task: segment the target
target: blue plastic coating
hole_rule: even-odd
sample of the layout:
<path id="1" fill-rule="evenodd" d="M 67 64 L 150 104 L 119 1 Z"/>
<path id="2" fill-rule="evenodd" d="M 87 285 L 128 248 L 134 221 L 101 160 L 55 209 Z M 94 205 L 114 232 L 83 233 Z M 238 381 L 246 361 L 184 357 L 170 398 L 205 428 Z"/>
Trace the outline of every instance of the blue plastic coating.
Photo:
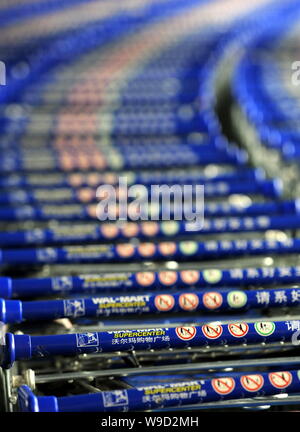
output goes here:
<path id="1" fill-rule="evenodd" d="M 91 197 L 88 201 L 87 197 L 83 200 L 81 197 L 79 189 L 69 188 L 59 188 L 45 192 L 45 188 L 40 189 L 22 190 L 22 189 L 0 193 L 0 205 L 10 205 L 14 204 L 23 205 L 52 203 L 50 204 L 61 203 L 67 204 L 70 203 L 97 202 L 96 189 L 92 190 Z M 222 197 L 234 194 L 260 194 L 266 197 L 277 198 L 282 194 L 282 182 L 278 179 L 272 180 L 262 180 L 258 182 L 250 181 L 241 181 L 233 183 L 225 182 L 205 182 L 204 195 L 207 197 Z M 164 155 L 160 154 L 160 160 L 164 160 Z M 150 192 L 151 186 L 144 186 Z M 179 155 L 178 159 L 183 161 L 183 157 Z M 193 188 L 193 196 L 195 196 L 195 188 Z M 191 156 L 192 161 L 195 156 Z"/>
<path id="2" fill-rule="evenodd" d="M 112 293 L 172 288 L 185 289 L 193 289 L 197 287 L 212 287 L 217 290 L 221 287 L 241 287 L 249 285 L 254 286 L 264 285 L 297 284 L 300 280 L 300 266 L 262 267 L 252 267 L 224 269 L 214 268 L 198 271 L 196 266 L 189 269 L 178 271 L 169 270 L 156 272 L 152 271 L 146 271 L 134 273 L 130 272 L 117 272 L 90 274 L 84 274 L 76 276 L 69 276 L 36 278 L 14 279 L 7 277 L 0 278 L 0 298 L 8 299 L 13 298 L 22 298 L 38 296 L 76 294 L 93 294 Z"/>
<path id="3" fill-rule="evenodd" d="M 300 327 L 300 321 L 294 320 L 292 321 L 280 321 L 234 322 L 225 325 L 218 322 L 196 326 L 183 325 L 176 328 L 163 328 L 128 330 L 121 330 L 102 332 L 92 332 L 72 334 L 39 336 L 19 335 L 6 334 L 6 343 L 1 348 L 1 365 L 5 368 L 11 367 L 15 360 L 27 360 L 32 358 L 51 357 L 57 355 L 72 356 L 80 354 L 99 353 L 123 351 L 177 348 L 182 348 L 206 346 L 262 343 L 282 342 L 297 343 Z"/>
<path id="4" fill-rule="evenodd" d="M 66 317 L 70 318 L 89 317 L 103 317 L 133 315 L 157 314 L 188 313 L 198 313 L 231 312 L 240 312 L 254 308 L 264 309 L 270 307 L 297 307 L 300 303 L 300 289 L 294 288 L 281 288 L 279 289 L 267 289 L 255 291 L 220 289 L 213 291 L 185 291 L 174 293 L 162 292 L 155 294 L 143 293 L 137 294 L 111 295 L 89 298 L 76 298 L 61 300 L 32 301 L 8 300 L 0 299 L 0 321 L 11 324 L 23 321 L 50 320 Z"/>
<path id="5" fill-rule="evenodd" d="M 93 263 L 142 261 L 146 258 L 156 261 L 161 260 L 172 259 L 181 261 L 195 259 L 195 260 L 216 259 L 221 257 L 228 258 L 233 256 L 254 255 L 298 253 L 300 252 L 300 239 L 287 238 L 282 240 L 266 240 L 259 238 L 248 240 L 244 239 L 236 240 L 213 240 L 204 242 L 188 241 L 190 240 L 177 242 L 171 241 L 161 242 L 157 244 L 149 242 L 139 244 L 138 246 L 127 243 L 116 245 L 107 244 L 83 246 L 70 246 L 58 248 L 51 247 L 45 248 L 3 249 L 2 248 L 0 262 L 7 263 Z"/>
<path id="6" fill-rule="evenodd" d="M 283 393 L 293 394 L 300 392 L 300 374 L 298 370 L 282 371 L 239 373 L 227 376 L 222 376 L 211 379 L 179 379 L 173 376 L 173 381 L 138 386 L 133 388 L 110 391 L 104 391 L 97 393 L 63 397 L 47 396 L 36 396 L 28 386 L 21 386 L 18 391 L 18 400 L 21 411 L 32 412 L 84 412 L 88 411 L 99 412 L 117 412 L 157 409 L 224 400 L 230 400 L 272 395 Z"/>
<path id="7" fill-rule="evenodd" d="M 27 205 L 24 206 L 0 208 L 0 220 L 6 221 L 21 220 L 50 221 L 54 219 L 58 221 L 93 221 L 97 220 L 96 216 L 91 215 L 88 205 L 79 204 L 67 204 L 61 205 L 57 204 L 40 206 L 42 205 L 31 206 Z M 286 201 L 255 202 L 247 206 L 243 206 L 231 204 L 224 202 L 204 203 L 204 213 L 205 217 L 248 216 L 285 214 L 289 215 L 298 214 L 300 208 L 298 199 L 294 200 Z M 170 216 L 172 220 L 177 213 L 179 206 L 175 204 L 170 210 Z M 159 219 L 163 218 L 161 208 L 158 213 Z M 196 213 L 197 208 L 194 205 L 191 212 Z"/>
<path id="8" fill-rule="evenodd" d="M 131 222 L 120 227 L 116 224 L 106 225 L 108 224 L 88 225 L 84 226 L 75 224 L 58 226 L 54 228 L 9 232 L 0 232 L 0 246 L 4 247 L 43 244 L 56 245 L 68 243 L 76 243 L 80 242 L 85 243 L 99 241 L 111 241 L 125 240 L 129 237 L 135 237 L 142 240 L 152 239 L 154 234 L 159 239 L 173 239 L 182 236 L 193 236 L 196 234 L 216 234 L 240 232 L 246 232 L 272 230 L 294 230 L 300 228 L 300 216 L 296 214 L 278 215 L 263 215 L 257 216 L 205 219 L 202 222 L 201 213 L 197 213 L 200 221 L 196 221 L 196 213 L 194 213 L 192 222 L 182 221 L 172 221 L 156 222 L 152 221 L 143 223 Z"/>

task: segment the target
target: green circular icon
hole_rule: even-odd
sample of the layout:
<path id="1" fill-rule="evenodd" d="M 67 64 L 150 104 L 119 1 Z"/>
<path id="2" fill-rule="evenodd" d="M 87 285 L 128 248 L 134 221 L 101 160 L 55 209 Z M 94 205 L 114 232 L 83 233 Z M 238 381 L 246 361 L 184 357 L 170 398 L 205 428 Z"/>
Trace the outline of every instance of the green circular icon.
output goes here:
<path id="1" fill-rule="evenodd" d="M 222 278 L 222 271 L 218 269 L 207 269 L 203 271 L 203 278 L 206 282 L 211 283 L 218 283 Z"/>
<path id="2" fill-rule="evenodd" d="M 228 305 L 232 308 L 241 308 L 245 306 L 247 302 L 247 294 L 242 291 L 232 291 L 228 293 L 227 298 Z"/>
<path id="3" fill-rule="evenodd" d="M 270 322 L 266 321 L 268 322 L 256 322 L 254 325 L 256 331 L 259 335 L 264 336 L 270 336 L 275 330 L 275 324 L 274 322 Z"/>
<path id="4" fill-rule="evenodd" d="M 161 230 L 165 235 L 169 235 L 171 236 L 177 234 L 177 233 L 179 230 L 179 223 L 175 221 L 166 221 L 161 223 Z"/>
<path id="5" fill-rule="evenodd" d="M 195 254 L 198 248 L 198 246 L 197 242 L 191 241 L 183 241 L 179 243 L 179 248 L 181 252 L 185 255 L 191 255 Z"/>

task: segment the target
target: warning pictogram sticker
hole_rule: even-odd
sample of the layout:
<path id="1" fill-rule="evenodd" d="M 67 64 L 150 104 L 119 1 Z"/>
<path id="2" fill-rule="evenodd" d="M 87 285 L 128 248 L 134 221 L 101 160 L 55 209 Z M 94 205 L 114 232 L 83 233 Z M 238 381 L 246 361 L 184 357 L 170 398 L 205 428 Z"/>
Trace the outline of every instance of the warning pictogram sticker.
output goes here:
<path id="1" fill-rule="evenodd" d="M 136 275 L 136 280 L 139 285 L 144 286 L 150 286 L 155 280 L 155 274 L 152 272 L 138 272 Z"/>
<path id="2" fill-rule="evenodd" d="M 229 306 L 233 308 L 241 308 L 245 306 L 247 302 L 247 294 L 242 291 L 230 291 L 227 296 L 227 301 Z"/>
<path id="3" fill-rule="evenodd" d="M 197 295 L 193 293 L 183 293 L 185 294 L 181 294 L 179 298 L 179 304 L 181 308 L 187 311 L 191 311 L 196 309 L 199 303 L 199 299 Z"/>
<path id="4" fill-rule="evenodd" d="M 89 202 L 94 200 L 94 190 L 90 188 L 86 187 L 87 188 L 82 188 L 77 190 L 77 197 L 80 201 L 81 202 Z"/>
<path id="5" fill-rule="evenodd" d="M 228 325 L 228 329 L 231 335 L 238 338 L 243 337 L 248 333 L 249 329 L 249 327 L 247 323 L 241 322 L 239 323 L 232 323 Z"/>
<path id="6" fill-rule="evenodd" d="M 290 372 L 284 371 L 280 371 L 282 372 L 275 372 L 269 373 L 269 379 L 272 385 L 277 388 L 279 389 L 283 389 L 287 387 L 291 384 L 292 380 L 292 375 Z"/>
<path id="7" fill-rule="evenodd" d="M 208 309 L 213 310 L 218 308 L 222 305 L 223 301 L 223 298 L 221 294 L 217 292 L 208 292 L 204 294 L 202 299 L 203 301 L 203 305 Z"/>
<path id="8" fill-rule="evenodd" d="M 216 393 L 217 393 L 221 395 L 225 395 L 229 394 L 234 390 L 235 386 L 235 382 L 233 378 L 229 377 L 224 377 L 220 378 L 216 378 L 211 381 L 212 386 Z"/>
<path id="9" fill-rule="evenodd" d="M 143 222 L 141 225 L 141 227 L 142 233 L 146 235 L 147 236 L 152 236 L 156 235 L 159 230 L 159 226 L 157 222 L 150 221 L 148 222 Z"/>
<path id="10" fill-rule="evenodd" d="M 192 255 L 196 253 L 198 249 L 198 243 L 194 241 L 181 241 L 179 244 L 179 248 L 183 255 Z"/>
<path id="11" fill-rule="evenodd" d="M 210 323 L 202 326 L 202 331 L 204 335 L 205 336 L 210 339 L 216 339 L 220 337 L 223 332 L 223 330 L 222 326 L 214 323 Z"/>
<path id="12" fill-rule="evenodd" d="M 91 187 L 97 186 L 102 183 L 105 184 L 109 183 L 107 181 L 103 181 L 103 176 L 97 173 L 91 173 L 86 176 L 86 180 L 87 184 Z M 114 174 L 115 178 L 117 177 Z M 114 184 L 112 183 L 110 182 L 110 184 Z"/>
<path id="13" fill-rule="evenodd" d="M 155 245 L 152 243 L 142 243 L 138 246 L 138 250 L 141 256 L 146 257 L 150 257 L 154 256 L 155 252 Z"/>
<path id="14" fill-rule="evenodd" d="M 103 236 L 106 238 L 115 238 L 118 234 L 118 228 L 116 225 L 112 224 L 103 224 L 101 227 L 101 231 Z"/>
<path id="15" fill-rule="evenodd" d="M 84 178 L 83 176 L 83 183 L 86 182 L 90 187 L 99 186 L 99 184 L 106 184 L 109 182 L 105 181 L 104 180 L 104 176 L 99 174 L 100 173 L 89 173 L 91 174 L 87 174 Z M 115 179 L 117 179 L 117 176 L 114 174 Z M 110 184 L 112 184 L 111 181 Z M 115 182 L 116 184 L 116 181 Z"/>
<path id="16" fill-rule="evenodd" d="M 116 184 L 118 182 L 118 178 L 116 174 L 112 173 L 105 173 L 103 176 L 103 184 Z M 90 182 L 91 177 L 91 173 L 88 177 Z M 99 179 L 98 177 L 98 183 L 97 183 L 99 186 Z"/>
<path id="17" fill-rule="evenodd" d="M 173 296 L 166 294 L 161 294 L 163 295 L 158 295 L 156 296 L 154 301 L 156 308 L 160 311 L 167 311 L 171 310 L 174 306 L 175 303 L 174 298 Z"/>
<path id="18" fill-rule="evenodd" d="M 158 249 L 163 256 L 169 256 L 175 254 L 175 253 L 177 249 L 176 243 L 172 242 L 162 242 L 158 245 Z"/>
<path id="19" fill-rule="evenodd" d="M 175 330 L 177 335 L 181 340 L 188 341 L 194 338 L 196 334 L 196 328 L 192 326 L 187 326 L 183 327 L 177 327 Z"/>
<path id="20" fill-rule="evenodd" d="M 256 331 L 259 335 L 264 336 L 270 336 L 275 330 L 275 324 L 274 322 L 270 322 L 266 321 L 268 322 L 256 322 L 254 325 Z"/>
<path id="21" fill-rule="evenodd" d="M 171 236 L 177 234 L 180 228 L 180 226 L 178 222 L 174 221 L 165 221 L 161 223 L 161 230 L 163 234 Z"/>
<path id="22" fill-rule="evenodd" d="M 240 378 L 240 381 L 243 388 L 247 391 L 251 392 L 255 392 L 259 391 L 262 387 L 264 383 L 264 380 L 262 375 L 254 374 L 252 375 L 245 375 Z"/>
<path id="23" fill-rule="evenodd" d="M 158 273 L 159 282 L 160 281 L 163 285 L 167 285 L 167 286 L 175 284 L 177 281 L 177 273 L 174 271 L 162 271 Z"/>
<path id="24" fill-rule="evenodd" d="M 83 175 L 78 173 L 76 173 L 68 176 L 68 181 L 73 187 L 77 187 L 83 184 L 84 180 Z"/>
<path id="25" fill-rule="evenodd" d="M 93 218 L 97 218 L 99 216 L 98 212 L 97 205 L 91 204 L 93 205 L 90 205 L 86 206 L 86 210 L 89 216 Z"/>
<path id="26" fill-rule="evenodd" d="M 181 278 L 184 283 L 192 285 L 193 284 L 197 283 L 200 277 L 200 272 L 195 270 L 184 270 L 180 272 L 180 274 Z"/>
<path id="27" fill-rule="evenodd" d="M 133 256 L 135 251 L 133 246 L 129 244 L 119 244 L 116 248 L 117 251 L 120 256 L 126 258 Z"/>
<path id="28" fill-rule="evenodd" d="M 138 234 L 139 229 L 137 224 L 132 222 L 128 222 L 122 226 L 122 232 L 125 237 L 133 237 Z"/>
<path id="29" fill-rule="evenodd" d="M 219 282 L 222 278 L 223 274 L 221 270 L 217 269 L 207 269 L 203 271 L 203 278 L 207 283 L 211 284 L 215 284 Z"/>

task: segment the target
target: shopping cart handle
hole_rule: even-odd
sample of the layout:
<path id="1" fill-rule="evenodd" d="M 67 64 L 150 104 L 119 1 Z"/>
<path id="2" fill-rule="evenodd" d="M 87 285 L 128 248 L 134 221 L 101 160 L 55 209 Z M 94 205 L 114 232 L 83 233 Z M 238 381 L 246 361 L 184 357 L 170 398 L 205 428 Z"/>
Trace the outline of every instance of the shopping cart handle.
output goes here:
<path id="1" fill-rule="evenodd" d="M 128 243 L 116 245 L 112 244 L 100 244 L 77 246 L 10 249 L 0 249 L 0 263 L 12 264 L 73 263 L 96 263 L 141 261 L 146 258 L 154 261 L 172 258 L 173 260 L 210 259 L 215 259 L 246 255 L 262 255 L 270 253 L 278 254 L 289 253 L 300 253 L 300 238 L 289 238 L 279 240 L 258 238 L 226 240 L 209 240 L 204 242 L 188 241 L 178 241 L 154 243 L 148 242 L 143 244 L 135 245 Z"/>
<path id="2" fill-rule="evenodd" d="M 144 385 L 142 374 L 140 378 L 141 385 L 127 389 L 109 390 L 87 394 L 53 397 L 55 396 L 35 396 L 29 387 L 23 384 L 18 390 L 18 401 L 20 411 L 31 412 L 92 412 L 123 411 L 158 409 L 163 409 L 173 406 L 196 405 L 209 402 L 215 402 L 217 407 L 219 401 L 228 400 L 237 400 L 245 398 L 279 394 L 283 392 L 290 394 L 300 393 L 299 371 L 295 370 L 284 371 L 284 370 L 269 372 L 242 372 L 219 376 L 208 379 L 183 379 L 179 381 L 170 377 L 168 382 L 155 382 Z"/>
<path id="3" fill-rule="evenodd" d="M 15 350 L 14 335 L 10 333 L 6 333 L 5 336 L 0 345 L 0 363 L 1 367 L 9 369 L 14 363 L 16 359 L 15 352 Z"/>
<path id="4" fill-rule="evenodd" d="M 148 314 L 160 314 L 165 315 L 177 313 L 197 313 L 197 317 L 207 313 L 214 314 L 221 311 L 232 312 L 241 312 L 251 309 L 280 308 L 285 306 L 292 307 L 298 307 L 300 303 L 300 289 L 292 288 L 268 289 L 256 291 L 252 290 L 222 289 L 218 288 L 214 290 L 197 291 L 161 292 L 154 294 L 142 293 L 138 294 L 112 295 L 97 297 L 34 301 L 6 300 L 0 298 L 0 321 L 9 324 L 18 323 L 22 321 L 29 321 L 52 320 L 60 318 L 69 318 L 74 319 L 88 317 L 100 318 L 101 317 L 135 315 L 144 316 Z"/>
<path id="5" fill-rule="evenodd" d="M 8 299 L 12 297 L 13 293 L 13 282 L 11 278 L 9 277 L 0 277 L 0 298 L 6 298 Z M 1 317 L 0 320 L 1 322 Z"/>
<path id="6" fill-rule="evenodd" d="M 18 405 L 19 411 L 24 412 L 58 412 L 57 398 L 54 396 L 39 396 L 37 397 L 27 385 L 23 385 L 18 388 Z"/>
<path id="7" fill-rule="evenodd" d="M 56 355 L 73 356 L 84 354 L 115 352 L 143 351 L 176 348 L 186 349 L 195 347 L 220 345 L 253 344 L 279 342 L 293 342 L 294 336 L 298 345 L 297 335 L 300 330 L 300 321 L 295 320 L 291 321 L 283 321 L 231 322 L 227 325 L 216 322 L 195 326 L 183 325 L 176 328 L 150 328 L 93 332 L 39 336 L 5 334 L 5 344 L 1 346 L 0 365 L 4 368 L 10 368 L 16 360 L 28 360 L 34 358 L 52 357 Z"/>
<path id="8" fill-rule="evenodd" d="M 233 268 L 197 270 L 197 264 L 189 269 L 181 271 L 139 272 L 135 273 L 123 272 L 100 273 L 88 275 L 36 278 L 14 279 L 6 277 L 0 278 L 0 298 L 4 299 L 48 296 L 55 295 L 68 295 L 76 293 L 84 294 L 91 294 L 116 293 L 132 291 L 144 291 L 146 287 L 150 290 L 159 288 L 163 290 L 167 288 L 193 289 L 197 287 L 212 287 L 219 290 L 220 287 L 232 287 L 252 285 L 269 285 L 275 283 L 279 286 L 299 282 L 300 278 L 300 266 L 285 266 Z"/>
<path id="9" fill-rule="evenodd" d="M 17 323 L 22 321 L 23 319 L 22 308 L 22 302 L 18 300 L 8 300 L 0 299 L 0 322 L 7 323 Z"/>
<path id="10" fill-rule="evenodd" d="M 210 234 L 219 234 L 235 232 L 259 232 L 268 230 L 300 229 L 300 214 L 266 215 L 253 217 L 249 216 L 220 218 L 206 218 L 202 223 L 202 214 L 198 211 L 198 217 L 201 221 L 198 224 L 196 219 L 191 222 L 185 221 L 161 221 L 153 223 L 157 238 L 162 240 L 172 238 L 179 239 L 177 237 Z M 0 246 L 7 247 L 26 245 L 39 245 L 44 242 L 49 245 L 58 245 L 67 243 L 72 244 L 80 242 L 87 244 L 97 241 L 102 242 L 109 240 L 113 242 L 120 240 L 128 240 L 128 235 L 126 231 L 126 226 L 120 227 L 114 223 L 109 225 L 114 232 L 108 240 L 107 236 L 107 225 L 102 226 L 94 225 L 89 228 L 88 232 L 80 232 L 83 228 L 74 224 L 66 226 L 53 228 L 16 231 L 0 231 Z M 130 223 L 135 232 L 134 237 L 145 241 L 153 238 L 153 232 L 147 232 L 142 223 L 132 222 Z"/>

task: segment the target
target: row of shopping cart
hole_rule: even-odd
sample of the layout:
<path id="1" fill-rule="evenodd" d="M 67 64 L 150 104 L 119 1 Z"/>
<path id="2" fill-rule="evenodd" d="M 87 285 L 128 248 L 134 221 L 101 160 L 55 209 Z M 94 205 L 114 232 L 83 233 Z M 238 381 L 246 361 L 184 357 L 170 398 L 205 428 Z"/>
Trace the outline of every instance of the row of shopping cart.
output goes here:
<path id="1" fill-rule="evenodd" d="M 53 1 L 27 2 L 0 8 L 0 21 L 4 23 L 0 54 L 7 67 L 7 82 L 0 92 L 1 113 L 0 160 L 0 302 L 1 342 L 0 349 L 2 408 L 6 411 L 54 412 L 203 409 L 252 408 L 290 409 L 300 403 L 299 341 L 300 337 L 299 200 L 297 196 L 299 178 L 297 117 L 298 113 L 297 87 L 290 84 L 290 68 L 299 34 L 300 8 L 296 1 L 254 1 L 249 4 L 237 1 L 171 0 L 125 0 Z M 160 190 L 152 186 L 173 188 L 169 201 L 169 218 L 164 218 L 164 202 L 158 200 Z M 123 195 L 129 189 L 142 192 L 148 199 L 137 203 Z M 183 207 L 180 193 L 186 186 L 191 193 Z M 105 202 L 109 190 L 116 202 Z M 139 210 L 144 218 L 135 218 Z"/>

